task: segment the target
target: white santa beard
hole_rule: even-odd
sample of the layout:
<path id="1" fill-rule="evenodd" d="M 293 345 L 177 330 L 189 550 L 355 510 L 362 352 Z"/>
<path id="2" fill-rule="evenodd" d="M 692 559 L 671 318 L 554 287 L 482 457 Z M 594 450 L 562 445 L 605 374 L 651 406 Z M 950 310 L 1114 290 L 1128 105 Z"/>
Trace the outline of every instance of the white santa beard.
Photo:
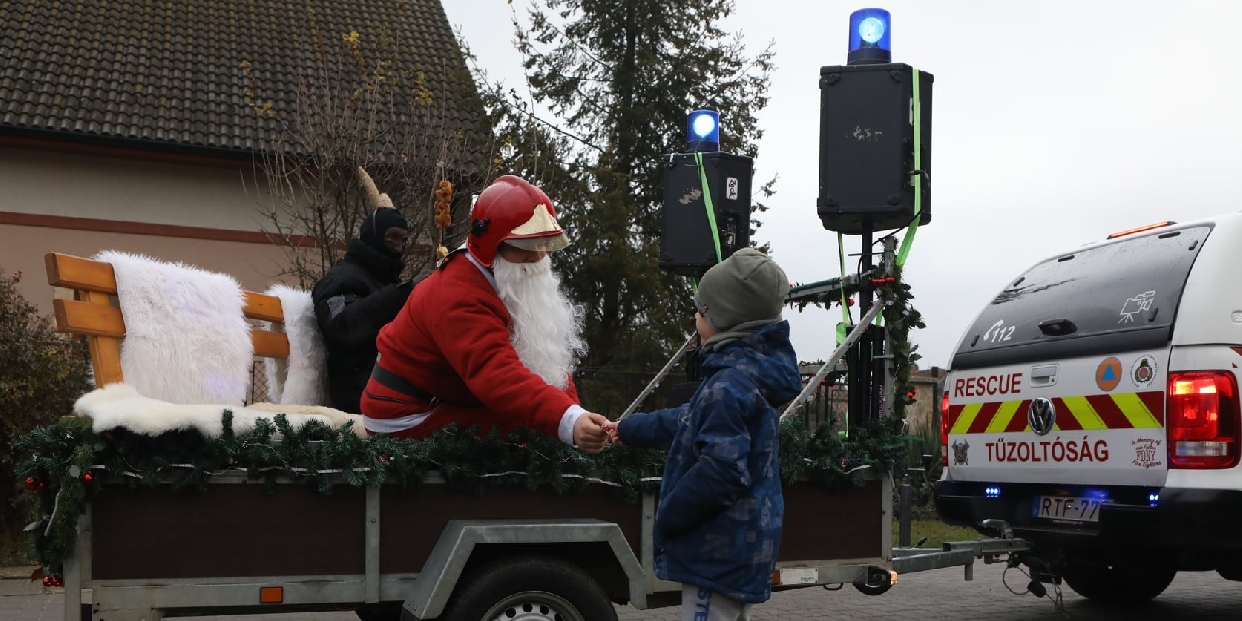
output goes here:
<path id="1" fill-rule="evenodd" d="M 586 345 L 581 336 L 583 322 L 581 310 L 567 299 L 561 291 L 559 277 L 551 270 L 550 259 L 546 257 L 535 263 L 510 263 L 497 255 L 494 264 L 494 271 L 500 298 L 505 304 L 513 320 L 511 341 L 519 357 L 528 369 L 552 385 L 564 389 L 567 385 L 576 357 L 586 353 Z"/>

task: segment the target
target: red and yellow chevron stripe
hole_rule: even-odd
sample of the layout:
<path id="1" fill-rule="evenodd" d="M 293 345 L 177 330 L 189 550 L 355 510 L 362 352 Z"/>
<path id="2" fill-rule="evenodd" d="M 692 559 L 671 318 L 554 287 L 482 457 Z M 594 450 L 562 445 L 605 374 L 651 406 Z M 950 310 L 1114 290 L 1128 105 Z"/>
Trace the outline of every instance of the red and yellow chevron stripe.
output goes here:
<path id="1" fill-rule="evenodd" d="M 1055 431 L 1149 428 L 1162 428 L 1164 423 L 1165 397 L 1162 391 L 1108 394 L 1052 398 L 1057 413 Z M 1030 399 L 949 406 L 948 423 L 951 434 L 999 433 L 1029 431 L 1027 412 L 1031 403 Z"/>

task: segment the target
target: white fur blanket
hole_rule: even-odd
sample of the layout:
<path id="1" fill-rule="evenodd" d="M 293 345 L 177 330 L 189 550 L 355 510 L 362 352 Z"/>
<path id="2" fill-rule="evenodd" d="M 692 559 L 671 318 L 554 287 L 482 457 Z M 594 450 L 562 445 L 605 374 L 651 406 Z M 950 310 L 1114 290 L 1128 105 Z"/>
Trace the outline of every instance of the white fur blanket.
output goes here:
<path id="1" fill-rule="evenodd" d="M 242 404 L 246 396 L 254 351 L 249 327 L 243 315 L 244 295 L 239 283 L 230 276 L 206 271 L 179 263 L 168 263 L 144 256 L 104 250 L 94 258 L 112 264 L 116 278 L 119 302 L 126 326 L 126 335 L 121 344 L 120 355 L 124 380 L 141 394 L 154 399 L 181 404 L 213 403 Z"/>
<path id="2" fill-rule="evenodd" d="M 314 406 L 328 405 L 327 394 L 326 350 L 315 313 L 310 292 L 275 284 L 264 293 L 280 298 L 284 317 L 283 329 L 289 339 L 290 351 L 288 360 L 266 359 L 264 364 L 268 383 L 268 396 L 272 403 Z M 282 325 L 268 322 L 265 328 L 280 330 Z"/>
<path id="3" fill-rule="evenodd" d="M 171 403 L 146 397 L 126 383 L 117 383 L 86 393 L 75 402 L 74 410 L 76 414 L 93 418 L 92 428 L 96 433 L 117 428 L 124 428 L 135 433 L 154 436 L 168 431 L 196 429 L 206 437 L 217 438 L 223 434 L 222 414 L 227 409 L 233 412 L 232 426 L 235 433 L 241 434 L 253 430 L 258 419 L 273 419 L 277 413 L 285 413 L 290 426 L 297 430 L 313 419 L 337 429 L 347 421 L 354 421 L 353 432 L 360 437 L 367 437 L 360 416 L 321 407 L 307 407 L 261 404 L 245 407 L 222 405 L 192 405 Z"/>

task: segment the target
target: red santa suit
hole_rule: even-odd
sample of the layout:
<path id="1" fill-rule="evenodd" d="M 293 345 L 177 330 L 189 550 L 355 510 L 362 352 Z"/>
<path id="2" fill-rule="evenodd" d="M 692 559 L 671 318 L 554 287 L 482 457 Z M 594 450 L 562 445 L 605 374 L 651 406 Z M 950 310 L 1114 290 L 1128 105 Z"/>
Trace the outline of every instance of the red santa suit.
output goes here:
<path id="1" fill-rule="evenodd" d="M 397 438 L 421 438 L 448 424 L 479 425 L 484 432 L 495 426 L 503 434 L 523 425 L 572 444 L 573 423 L 584 412 L 571 379 L 563 391 L 527 369 L 510 341 L 513 319 L 498 294 L 492 273 L 468 252 L 458 252 L 447 258 L 444 264 L 415 288 L 393 322 L 382 328 L 377 338 L 378 360 L 360 403 L 368 433 L 384 433 Z"/>

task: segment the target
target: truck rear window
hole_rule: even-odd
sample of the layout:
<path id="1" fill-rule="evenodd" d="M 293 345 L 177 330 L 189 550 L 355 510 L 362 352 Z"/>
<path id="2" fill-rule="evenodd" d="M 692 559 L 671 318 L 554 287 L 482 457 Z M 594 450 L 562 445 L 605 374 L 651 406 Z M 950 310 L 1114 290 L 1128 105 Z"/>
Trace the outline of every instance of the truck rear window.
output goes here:
<path id="1" fill-rule="evenodd" d="M 1163 347 L 1170 341 L 1177 307 L 1190 269 L 1212 227 L 1201 226 L 1135 236 L 1097 247 L 1069 253 L 1039 263 L 1013 281 L 987 306 L 967 333 L 952 360 L 952 369 L 968 369 Z"/>

